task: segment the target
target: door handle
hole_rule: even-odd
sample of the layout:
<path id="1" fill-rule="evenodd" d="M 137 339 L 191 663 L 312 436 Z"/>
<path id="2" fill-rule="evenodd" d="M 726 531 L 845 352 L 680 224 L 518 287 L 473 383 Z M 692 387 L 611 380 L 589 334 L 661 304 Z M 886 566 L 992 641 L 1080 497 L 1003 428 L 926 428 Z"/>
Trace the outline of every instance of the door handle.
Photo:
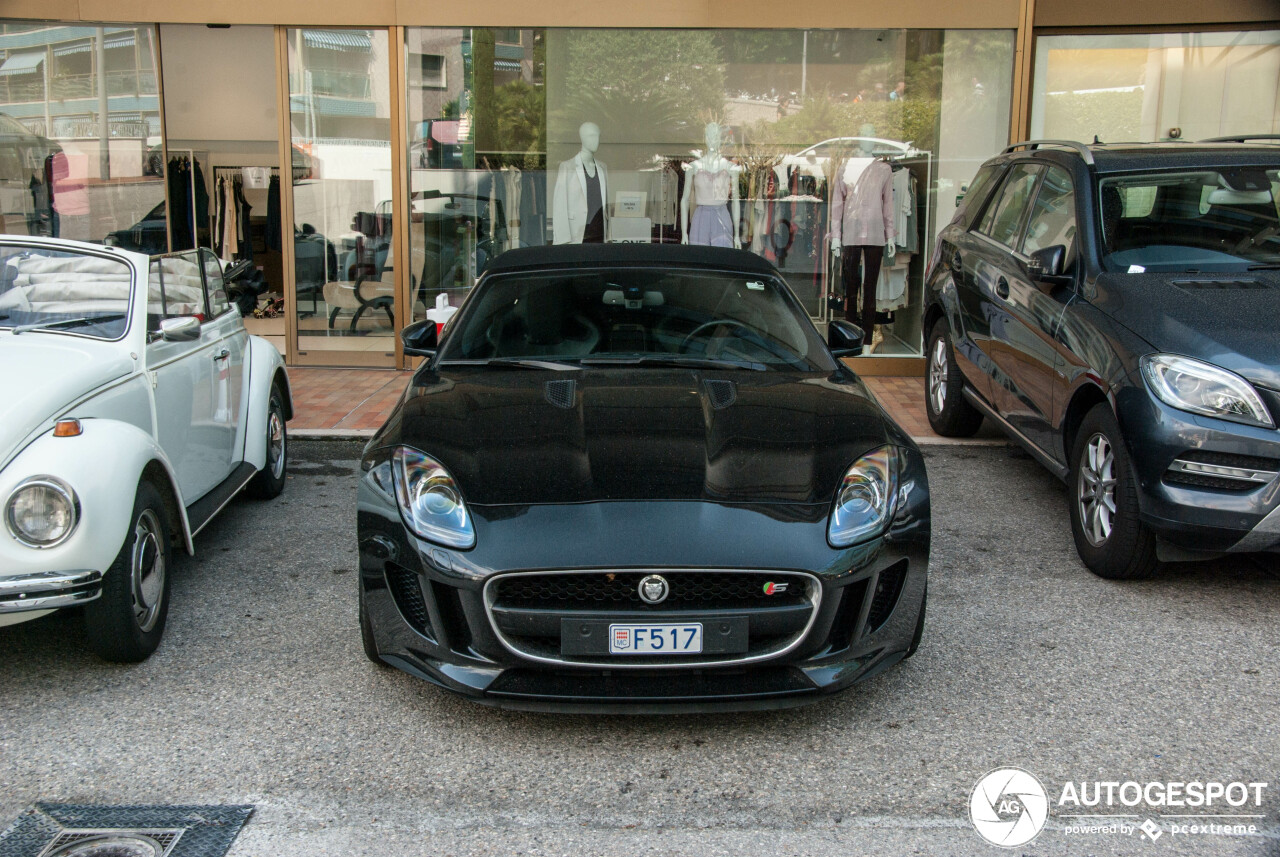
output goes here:
<path id="1" fill-rule="evenodd" d="M 1002 276 L 997 280 L 996 291 L 997 296 L 1002 299 L 1008 299 L 1010 292 L 1009 284 L 1005 277 Z"/>
<path id="2" fill-rule="evenodd" d="M 212 359 L 216 362 L 228 358 L 230 354 L 229 350 L 224 348 L 220 351 L 214 354 Z"/>

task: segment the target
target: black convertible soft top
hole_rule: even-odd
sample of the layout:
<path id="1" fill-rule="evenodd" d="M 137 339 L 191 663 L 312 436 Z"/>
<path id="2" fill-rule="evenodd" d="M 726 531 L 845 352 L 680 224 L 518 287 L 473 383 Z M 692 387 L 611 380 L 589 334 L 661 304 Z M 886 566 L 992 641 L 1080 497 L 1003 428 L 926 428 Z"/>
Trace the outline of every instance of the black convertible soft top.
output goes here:
<path id="1" fill-rule="evenodd" d="M 486 268 L 487 275 L 534 269 L 573 267 L 642 267 L 657 266 L 700 267 L 756 274 L 778 275 L 774 266 L 761 257 L 747 251 L 705 246 L 670 244 L 568 244 L 514 249 L 495 257 Z"/>

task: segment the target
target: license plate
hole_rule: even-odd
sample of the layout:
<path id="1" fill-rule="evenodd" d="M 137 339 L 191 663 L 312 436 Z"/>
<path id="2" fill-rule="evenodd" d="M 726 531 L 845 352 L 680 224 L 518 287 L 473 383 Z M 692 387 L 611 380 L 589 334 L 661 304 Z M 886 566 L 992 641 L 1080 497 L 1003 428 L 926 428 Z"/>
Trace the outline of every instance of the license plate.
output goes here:
<path id="1" fill-rule="evenodd" d="M 613 624 L 609 626 L 609 654 L 630 655 L 667 654 L 700 654 L 703 650 L 703 627 L 701 623 L 685 624 L 655 624 L 649 625 Z"/>

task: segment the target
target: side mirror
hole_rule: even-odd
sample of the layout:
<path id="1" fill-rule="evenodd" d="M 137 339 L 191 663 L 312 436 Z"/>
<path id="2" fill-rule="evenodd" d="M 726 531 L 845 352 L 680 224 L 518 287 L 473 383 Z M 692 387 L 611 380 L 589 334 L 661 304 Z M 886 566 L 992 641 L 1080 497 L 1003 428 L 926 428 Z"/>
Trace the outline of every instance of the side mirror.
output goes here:
<path id="1" fill-rule="evenodd" d="M 862 354 L 865 335 L 863 330 L 858 326 L 848 321 L 836 318 L 828 323 L 828 345 L 834 356 L 838 358 L 858 356 Z"/>
<path id="2" fill-rule="evenodd" d="M 173 342 L 185 342 L 199 340 L 201 332 L 201 322 L 199 318 L 191 316 L 165 318 L 160 323 L 160 332 L 162 340 Z"/>
<path id="3" fill-rule="evenodd" d="M 1032 252 L 1027 263 L 1027 270 L 1030 277 L 1034 280 L 1054 285 L 1069 285 L 1072 278 L 1064 273 L 1066 249 L 1063 245 L 1054 245 Z"/>
<path id="4" fill-rule="evenodd" d="M 416 322 L 405 327 L 400 335 L 405 355 L 412 356 L 429 357 L 434 356 L 437 348 L 437 326 L 435 320 L 427 320 Z"/>

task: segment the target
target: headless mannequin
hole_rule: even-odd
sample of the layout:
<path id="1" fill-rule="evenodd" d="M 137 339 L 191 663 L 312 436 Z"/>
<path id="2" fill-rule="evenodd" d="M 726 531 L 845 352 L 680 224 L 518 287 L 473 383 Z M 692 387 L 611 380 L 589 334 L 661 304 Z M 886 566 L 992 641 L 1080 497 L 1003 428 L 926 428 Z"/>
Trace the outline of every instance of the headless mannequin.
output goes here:
<path id="1" fill-rule="evenodd" d="M 594 122 L 585 122 L 579 128 L 581 151 L 574 157 L 560 164 L 553 196 L 553 219 L 554 243 L 602 243 L 607 240 L 608 227 L 605 201 L 607 197 L 607 171 L 604 164 L 594 157 L 600 145 L 600 129 Z"/>
<path id="2" fill-rule="evenodd" d="M 873 160 L 874 140 L 862 139 L 859 143 L 859 153 L 847 162 L 835 183 L 832 194 L 832 251 L 841 264 L 841 279 L 845 294 L 845 319 L 861 324 L 867 342 L 873 341 L 876 313 L 876 293 L 882 259 L 893 259 L 895 252 L 894 230 L 895 222 L 892 206 L 892 169 L 885 163 Z M 862 136 L 867 139 L 874 134 L 874 128 L 863 126 Z M 860 262 L 862 277 L 858 276 Z M 867 240 L 875 235 L 876 241 Z"/>
<path id="3" fill-rule="evenodd" d="M 709 123 L 705 130 L 706 153 L 685 166 L 687 173 L 681 201 L 681 219 L 682 243 L 742 248 L 737 226 L 740 220 L 740 200 L 738 190 L 738 178 L 741 168 L 730 161 L 721 154 L 721 129 L 717 123 Z M 703 188 L 713 194 L 725 193 L 726 199 L 719 199 L 714 195 L 709 199 L 698 198 L 694 219 L 694 231 L 690 233 L 690 201 L 691 193 L 700 172 L 704 174 Z M 722 182 L 716 183 L 720 173 L 727 173 L 727 194 Z M 725 208 L 725 200 L 730 203 L 732 220 Z"/>

